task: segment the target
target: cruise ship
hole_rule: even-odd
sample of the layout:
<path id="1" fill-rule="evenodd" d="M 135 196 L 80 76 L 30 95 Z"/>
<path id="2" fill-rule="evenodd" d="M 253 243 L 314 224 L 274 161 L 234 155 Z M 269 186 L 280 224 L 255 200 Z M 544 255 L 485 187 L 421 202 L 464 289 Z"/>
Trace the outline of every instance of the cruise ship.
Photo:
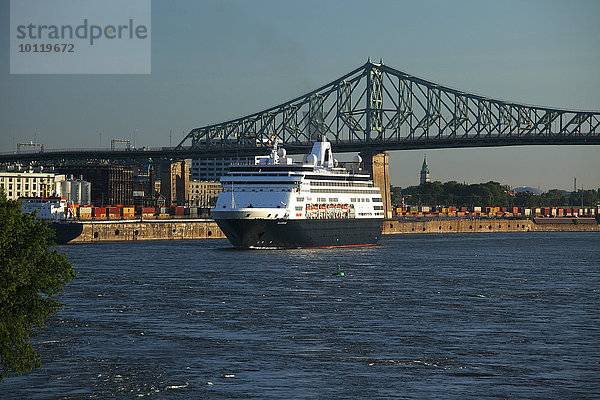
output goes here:
<path id="1" fill-rule="evenodd" d="M 238 248 L 319 248 L 375 245 L 381 236 L 384 213 L 381 193 L 368 174 L 355 168 L 348 169 L 339 167 L 332 153 L 331 143 L 324 137 L 315 142 L 311 151 L 300 163 L 295 163 L 286 155 L 286 151 L 274 142 L 270 155 L 259 160 L 258 165 L 232 165 L 228 173 L 220 178 L 224 192 L 220 193 L 215 207 L 211 211 L 216 222 L 233 245 Z M 355 156 L 355 167 L 360 163 L 360 156 Z"/>

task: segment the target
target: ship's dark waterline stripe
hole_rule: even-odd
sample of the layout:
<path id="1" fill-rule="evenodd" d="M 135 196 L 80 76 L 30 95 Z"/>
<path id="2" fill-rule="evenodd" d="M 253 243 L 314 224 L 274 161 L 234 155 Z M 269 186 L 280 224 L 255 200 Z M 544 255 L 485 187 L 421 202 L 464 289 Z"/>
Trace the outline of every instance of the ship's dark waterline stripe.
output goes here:
<path id="1" fill-rule="evenodd" d="M 327 246 L 309 247 L 305 247 L 303 248 L 310 249 L 316 249 L 335 248 L 355 247 L 372 246 L 376 245 L 376 243 L 370 243 L 368 244 L 359 244 L 341 245 Z"/>

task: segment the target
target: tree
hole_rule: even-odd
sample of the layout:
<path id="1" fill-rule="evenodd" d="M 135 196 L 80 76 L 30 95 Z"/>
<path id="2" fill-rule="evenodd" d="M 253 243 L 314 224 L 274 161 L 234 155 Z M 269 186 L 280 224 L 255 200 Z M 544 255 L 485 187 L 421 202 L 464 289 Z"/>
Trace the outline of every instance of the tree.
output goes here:
<path id="1" fill-rule="evenodd" d="M 57 312 L 61 304 L 54 298 L 75 275 L 71 265 L 64 256 L 51 248 L 54 232 L 47 222 L 36 219 L 34 214 L 23 214 L 20 202 L 7 199 L 0 187 L 0 381 L 13 375 L 18 375 L 41 365 L 40 357 L 29 343 L 31 337 L 36 335 L 36 329 L 43 327 L 46 318 Z"/>
<path id="2" fill-rule="evenodd" d="M 553 206 L 558 207 L 563 207 L 568 205 L 568 200 L 567 196 L 568 192 L 561 190 L 556 189 L 552 189 L 547 192 L 542 194 L 542 203 L 544 206 L 553 207 Z"/>
<path id="3" fill-rule="evenodd" d="M 542 199 L 540 195 L 532 193 L 528 191 L 523 191 L 525 192 L 520 192 L 516 193 L 513 203 L 515 206 L 520 207 L 532 208 L 533 207 L 541 207 Z"/>
<path id="4" fill-rule="evenodd" d="M 583 190 L 581 189 L 576 192 L 571 192 L 569 198 L 569 205 L 575 207 L 579 206 L 588 207 L 592 207 L 598 203 L 598 192 L 595 190 Z"/>

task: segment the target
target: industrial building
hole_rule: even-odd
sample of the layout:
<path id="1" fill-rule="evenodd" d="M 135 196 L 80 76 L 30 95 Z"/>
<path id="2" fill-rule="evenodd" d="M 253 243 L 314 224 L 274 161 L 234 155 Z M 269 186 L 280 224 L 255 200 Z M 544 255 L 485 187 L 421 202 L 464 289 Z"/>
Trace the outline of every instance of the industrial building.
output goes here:
<path id="1" fill-rule="evenodd" d="M 120 166 L 115 166 L 104 164 L 98 165 L 72 166 L 58 168 L 61 173 L 79 176 L 84 180 L 90 182 L 91 186 L 91 203 L 95 205 L 121 204 L 125 205 L 129 205 L 133 204 L 133 171 Z"/>
<path id="2" fill-rule="evenodd" d="M 59 197 L 64 198 L 69 204 L 86 205 L 91 204 L 91 183 L 82 179 L 76 179 L 72 176 L 68 176 L 67 178 L 56 183 L 57 190 L 55 194 Z"/>

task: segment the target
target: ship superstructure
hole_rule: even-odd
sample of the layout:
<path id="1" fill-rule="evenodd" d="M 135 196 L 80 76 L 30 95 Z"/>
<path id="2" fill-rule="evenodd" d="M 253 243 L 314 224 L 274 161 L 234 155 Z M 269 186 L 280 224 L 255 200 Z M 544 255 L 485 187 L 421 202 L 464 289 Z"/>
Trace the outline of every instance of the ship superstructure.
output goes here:
<path id="1" fill-rule="evenodd" d="M 213 217 L 234 246 L 242 248 L 282 248 L 346 246 L 375 244 L 380 237 L 384 213 L 380 189 L 374 186 L 368 174 L 338 167 L 332 153 L 331 144 L 324 138 L 314 144 L 312 150 L 301 163 L 294 163 L 286 154 L 285 150 L 274 145 L 270 155 L 260 160 L 259 164 L 232 166 L 228 174 L 220 178 L 224 191 L 219 196 L 216 206 L 212 211 Z"/>

